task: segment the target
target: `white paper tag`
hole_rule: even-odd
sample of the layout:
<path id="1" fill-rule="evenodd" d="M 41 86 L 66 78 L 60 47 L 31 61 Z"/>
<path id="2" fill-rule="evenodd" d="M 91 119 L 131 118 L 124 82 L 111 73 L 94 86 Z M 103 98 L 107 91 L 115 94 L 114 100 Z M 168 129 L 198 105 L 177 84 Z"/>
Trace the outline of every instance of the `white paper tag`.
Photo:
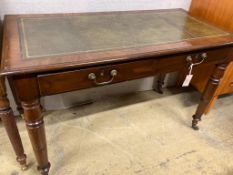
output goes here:
<path id="1" fill-rule="evenodd" d="M 188 87 L 191 82 L 191 81 L 193 77 L 193 75 L 191 74 L 189 75 L 187 75 L 182 85 L 182 87 Z"/>

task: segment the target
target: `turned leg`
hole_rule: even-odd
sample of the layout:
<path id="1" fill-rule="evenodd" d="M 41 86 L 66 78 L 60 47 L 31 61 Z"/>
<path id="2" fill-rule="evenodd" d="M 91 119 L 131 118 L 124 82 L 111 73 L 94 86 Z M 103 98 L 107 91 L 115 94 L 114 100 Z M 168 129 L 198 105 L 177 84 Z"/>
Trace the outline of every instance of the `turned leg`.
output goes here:
<path id="1" fill-rule="evenodd" d="M 43 175 L 48 175 L 50 164 L 48 160 L 47 149 L 46 139 L 45 132 L 43 117 L 41 113 L 41 109 L 40 104 L 38 99 L 35 99 L 37 100 L 26 102 L 22 102 L 22 106 L 24 111 L 24 117 L 26 124 L 26 125 L 30 139 L 38 164 L 38 169 L 41 173 Z"/>
<path id="2" fill-rule="evenodd" d="M 157 87 L 153 90 L 161 94 L 163 94 L 163 90 L 162 90 L 166 76 L 166 73 L 163 73 L 161 74 L 158 75 Z"/>
<path id="3" fill-rule="evenodd" d="M 11 109 L 10 106 L 9 101 L 7 97 L 5 85 L 5 79 L 2 77 L 1 76 L 0 83 L 0 117 L 2 121 L 8 136 L 13 147 L 15 153 L 17 157 L 16 160 L 20 163 L 22 170 L 26 170 L 27 166 L 26 165 L 26 156 L 24 153 L 24 151 L 21 139 L 19 134 L 18 129 L 16 125 L 16 122 Z"/>
<path id="4" fill-rule="evenodd" d="M 195 114 L 193 115 L 192 126 L 193 129 L 197 130 L 200 128 L 197 126 L 199 121 L 201 121 L 201 118 L 202 116 L 205 112 L 209 106 L 209 105 L 215 94 L 220 83 L 221 79 L 223 76 L 225 71 L 228 64 L 229 63 L 227 63 L 223 64 L 217 65 L 205 88 L 204 92 L 201 98 L 201 100 L 199 104 Z"/>
<path id="5" fill-rule="evenodd" d="M 207 115 L 213 107 L 218 98 L 218 96 L 215 96 L 211 98 L 210 102 L 209 102 L 207 107 L 205 111 L 204 112 L 205 115 Z"/>

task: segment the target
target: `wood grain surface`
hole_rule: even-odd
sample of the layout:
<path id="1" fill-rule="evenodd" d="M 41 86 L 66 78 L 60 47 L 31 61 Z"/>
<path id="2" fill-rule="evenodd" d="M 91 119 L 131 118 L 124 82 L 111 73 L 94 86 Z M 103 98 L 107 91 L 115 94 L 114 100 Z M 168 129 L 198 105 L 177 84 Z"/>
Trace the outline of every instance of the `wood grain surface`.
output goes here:
<path id="1" fill-rule="evenodd" d="M 201 36 L 196 39 L 193 38 L 175 42 L 144 46 L 145 47 L 138 47 L 108 50 L 109 51 L 93 52 L 86 52 L 81 54 L 61 55 L 54 56 L 50 57 L 46 57 L 35 59 L 23 59 L 22 55 L 20 40 L 22 39 L 19 32 L 18 27 L 17 19 L 22 18 L 36 18 L 34 17 L 48 18 L 48 16 L 59 17 L 63 16 L 82 15 L 84 14 L 56 14 L 54 15 L 11 15 L 6 17 L 5 19 L 4 36 L 3 41 L 4 45 L 3 50 L 3 61 L 1 65 L 1 74 L 19 74 L 37 72 L 55 71 L 56 70 L 76 68 L 100 65 L 111 63 L 116 62 L 114 63 L 125 61 L 131 61 L 148 57 L 155 57 L 159 56 L 193 51 L 197 50 L 217 47 L 231 44 L 233 40 L 233 35 L 215 36 Z M 181 16 L 176 19 L 175 23 L 171 23 L 173 14 L 170 18 L 170 20 L 166 19 L 165 21 L 169 21 L 170 25 L 174 25 L 178 29 L 183 31 L 183 35 L 188 32 L 193 35 L 197 31 L 199 31 L 200 25 L 191 26 L 192 20 L 187 20 L 181 27 L 179 23 L 188 17 Z M 103 14 L 130 13 L 142 13 L 140 14 L 148 13 L 148 11 L 138 11 L 134 12 L 109 12 Z M 173 9 L 171 10 L 159 10 L 159 12 L 179 12 L 187 13 L 183 10 L 179 9 Z M 167 34 L 169 33 L 169 29 L 161 34 L 166 38 Z M 99 15 L 104 13 L 93 13 L 91 14 Z M 201 32 L 207 32 L 205 30 Z M 44 43 L 39 43 L 42 45 Z"/>
<path id="2" fill-rule="evenodd" d="M 222 1 L 216 0 L 193 0 L 191 6 L 190 10 L 190 14 L 203 20 L 215 25 L 228 31 L 229 31 L 233 32 L 233 1 L 231 0 L 220 0 Z"/>
<path id="3" fill-rule="evenodd" d="M 12 84 L 21 103 L 24 110 L 25 121 L 37 161 L 39 169 L 42 175 L 48 175 L 50 165 L 47 153 L 47 148 L 43 116 L 41 113 L 40 98 L 42 96 L 98 86 L 100 83 L 104 83 L 104 85 L 126 81 L 182 69 L 184 67 L 188 68 L 191 61 L 195 63 L 202 61 L 205 64 L 215 64 L 217 65 L 211 79 L 206 87 L 196 112 L 193 117 L 192 128 L 198 129 L 197 125 L 210 101 L 217 90 L 220 81 L 229 62 L 233 60 L 233 57 L 228 55 L 233 55 L 233 36 L 229 34 L 223 36 L 216 35 L 212 36 L 208 35 L 198 37 L 170 43 L 168 37 L 164 44 L 159 44 L 142 47 L 124 48 L 105 51 L 68 55 L 48 56 L 42 58 L 28 59 L 23 59 L 22 50 L 22 44 L 18 27 L 17 19 L 29 17 L 44 17 L 48 18 L 49 15 L 15 15 L 9 16 L 5 19 L 4 37 L 4 48 L 2 70 L 2 74 L 12 78 Z M 202 22 L 202 25 L 194 25 L 193 21 L 188 20 L 190 17 L 178 16 L 177 20 L 172 20 L 174 16 L 171 13 L 169 16 L 170 20 L 166 18 L 165 23 L 168 22 L 177 28 L 177 30 L 181 30 L 181 38 L 187 36 L 182 34 L 193 35 L 199 31 L 204 33 L 209 32 L 200 26 L 207 25 Z M 173 30 L 168 29 L 162 32 L 157 31 L 166 39 Z M 143 10 L 138 12 L 112 12 L 106 14 L 126 13 L 124 14 L 135 13 L 145 14 Z M 168 12 L 180 11 L 187 14 L 185 11 L 177 10 L 163 10 L 163 12 Z M 89 77 L 90 73 L 95 74 L 95 79 Z M 114 76 L 111 74 L 112 70 L 118 71 Z M 91 42 L 95 42 L 95 38 L 93 37 Z M 63 14 L 63 16 L 69 16 L 70 14 Z M 115 29 L 114 32 L 111 36 L 115 36 Z M 93 13 L 99 15 L 104 13 Z M 180 26 L 180 21 L 184 23 Z M 73 15 L 80 15 L 82 14 L 71 14 Z M 54 16 L 62 16 L 60 14 Z M 63 47 L 70 47 L 66 45 Z"/>
<path id="4" fill-rule="evenodd" d="M 229 32 L 233 32 L 233 1 L 229 0 L 193 0 L 191 6 L 189 13 L 191 15 L 199 19 L 216 26 L 225 30 Z M 226 94 L 233 92 L 233 75 L 232 77 L 233 69 L 233 63 L 231 62 L 228 66 L 223 77 L 219 86 L 209 103 L 208 107 L 205 112 L 207 114 L 213 106 L 219 95 Z M 204 65 L 196 67 L 193 72 L 194 76 L 193 81 L 192 79 L 192 84 L 198 91 L 203 92 L 204 92 L 205 87 L 213 71 L 214 71 L 215 65 L 213 64 L 212 66 L 208 66 Z"/>
<path id="5" fill-rule="evenodd" d="M 205 21 L 230 32 L 233 32 L 233 1 L 229 0 L 220 0 L 222 1 L 214 0 L 193 0 L 191 6 L 190 11 L 189 13 L 193 16 Z M 233 70 L 233 63 L 230 63 L 227 69 L 220 85 L 217 92 L 216 96 L 233 92 L 233 85 L 232 87 L 233 78 L 232 74 Z M 203 69 L 202 65 L 201 67 L 197 68 L 196 68 L 194 73 L 195 75 L 202 74 L 205 69 L 205 74 L 203 74 L 205 76 L 198 77 L 196 75 L 192 83 L 199 91 L 203 92 L 208 79 L 212 72 L 214 68 L 214 66 L 206 67 Z"/>

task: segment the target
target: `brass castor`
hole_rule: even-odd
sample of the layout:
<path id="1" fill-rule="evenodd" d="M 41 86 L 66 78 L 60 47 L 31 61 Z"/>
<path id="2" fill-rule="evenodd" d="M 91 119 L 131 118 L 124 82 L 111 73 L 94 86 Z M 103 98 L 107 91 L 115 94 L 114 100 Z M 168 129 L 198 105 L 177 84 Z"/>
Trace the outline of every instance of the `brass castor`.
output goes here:
<path id="1" fill-rule="evenodd" d="M 199 130 L 199 127 L 197 126 L 199 121 L 201 121 L 201 118 L 197 117 L 194 115 L 193 117 L 192 124 L 192 128 L 195 130 Z"/>
<path id="2" fill-rule="evenodd" d="M 48 165 L 42 168 L 41 167 L 37 167 L 38 171 L 40 171 L 41 175 L 48 175 L 49 174 L 49 170 L 51 166 L 51 165 L 49 162 Z"/>
<path id="3" fill-rule="evenodd" d="M 22 171 L 26 171 L 28 168 L 27 164 L 23 164 L 25 165 L 21 165 L 21 169 Z"/>

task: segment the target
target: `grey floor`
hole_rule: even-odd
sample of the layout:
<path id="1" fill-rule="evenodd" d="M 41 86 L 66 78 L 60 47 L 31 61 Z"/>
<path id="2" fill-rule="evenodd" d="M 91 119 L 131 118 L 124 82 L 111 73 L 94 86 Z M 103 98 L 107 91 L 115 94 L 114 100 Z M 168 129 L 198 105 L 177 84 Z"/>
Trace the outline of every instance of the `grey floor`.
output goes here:
<path id="1" fill-rule="evenodd" d="M 131 94 L 126 94 L 121 96 L 101 99 L 90 105 L 75 107 L 71 109 L 45 112 L 45 118 L 49 156 L 52 165 L 50 175 L 188 175 L 233 175 L 233 96 L 227 96 L 218 100 L 218 101 L 209 115 L 203 118 L 200 131 L 193 131 L 190 127 L 191 117 L 196 108 L 199 97 L 199 93 L 192 91 L 178 93 L 168 89 L 164 95 L 160 95 L 150 91 Z M 18 125 L 25 149 L 28 156 L 29 169 L 23 173 L 16 162 L 12 149 L 6 136 L 3 126 L 0 123 L 0 175 L 30 175 L 39 174 L 36 170 L 36 164 L 25 127 L 23 121 L 18 118 Z"/>

